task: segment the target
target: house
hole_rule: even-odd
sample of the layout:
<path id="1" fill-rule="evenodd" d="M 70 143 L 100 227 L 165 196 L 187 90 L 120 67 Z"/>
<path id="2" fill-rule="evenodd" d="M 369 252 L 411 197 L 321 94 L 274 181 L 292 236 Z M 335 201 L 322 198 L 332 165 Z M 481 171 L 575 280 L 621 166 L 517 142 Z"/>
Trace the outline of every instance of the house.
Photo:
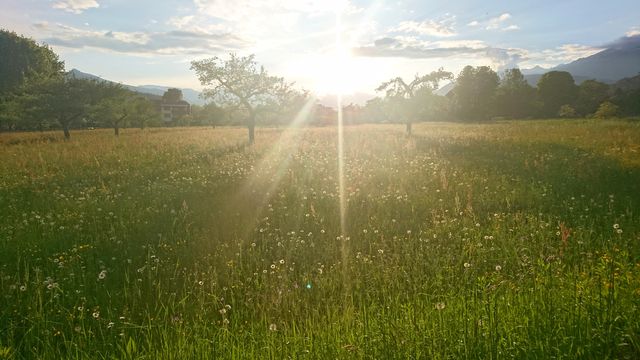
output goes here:
<path id="1" fill-rule="evenodd" d="M 171 123 L 191 113 L 191 105 L 187 101 L 183 100 L 175 100 L 162 99 L 158 103 L 160 110 L 161 120 L 166 124 Z"/>

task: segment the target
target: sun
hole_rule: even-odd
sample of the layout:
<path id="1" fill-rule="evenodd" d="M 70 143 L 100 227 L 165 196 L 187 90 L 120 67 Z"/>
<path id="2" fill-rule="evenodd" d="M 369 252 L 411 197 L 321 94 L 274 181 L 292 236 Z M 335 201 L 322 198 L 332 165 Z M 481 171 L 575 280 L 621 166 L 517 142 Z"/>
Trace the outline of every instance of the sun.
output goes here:
<path id="1" fill-rule="evenodd" d="M 313 70 L 314 86 L 317 92 L 326 94 L 339 95 L 351 94 L 357 91 L 363 84 L 365 74 L 355 66 L 357 62 L 346 49 L 338 49 L 335 53 L 322 57 L 318 63 L 316 69 Z"/>

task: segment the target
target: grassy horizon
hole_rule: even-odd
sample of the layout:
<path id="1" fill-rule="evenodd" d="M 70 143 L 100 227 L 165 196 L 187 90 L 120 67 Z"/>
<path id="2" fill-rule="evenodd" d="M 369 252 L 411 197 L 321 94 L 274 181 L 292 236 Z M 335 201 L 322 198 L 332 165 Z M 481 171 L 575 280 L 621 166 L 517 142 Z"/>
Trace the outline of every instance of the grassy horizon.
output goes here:
<path id="1" fill-rule="evenodd" d="M 0 293 L 0 358 L 180 359 L 185 358 L 425 358 L 532 358 L 635 359 L 640 352 L 640 252 L 640 123 L 620 120 L 548 120 L 481 124 L 415 123 L 413 137 L 406 137 L 401 125 L 362 125 L 345 128 L 346 228 L 340 229 L 336 128 L 257 129 L 255 146 L 246 146 L 246 128 L 125 129 L 117 139 L 110 130 L 74 131 L 68 143 L 57 133 L 0 134 Z"/>

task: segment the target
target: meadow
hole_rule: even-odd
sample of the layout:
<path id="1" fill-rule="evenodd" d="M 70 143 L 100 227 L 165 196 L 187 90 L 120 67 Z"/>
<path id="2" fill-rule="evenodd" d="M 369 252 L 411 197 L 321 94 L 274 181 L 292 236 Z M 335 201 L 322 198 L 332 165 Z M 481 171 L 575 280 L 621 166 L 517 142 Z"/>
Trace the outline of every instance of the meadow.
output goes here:
<path id="1" fill-rule="evenodd" d="M 341 225 L 336 128 L 257 129 L 255 146 L 247 146 L 245 128 L 124 129 L 117 139 L 110 130 L 76 131 L 66 143 L 58 133 L 0 134 L 0 359 L 352 359 L 638 359 L 640 353 L 640 122 L 617 120 L 543 120 L 479 124 L 421 123 L 408 138 L 400 125 L 351 126 L 345 129 L 344 175 L 345 217 Z"/>

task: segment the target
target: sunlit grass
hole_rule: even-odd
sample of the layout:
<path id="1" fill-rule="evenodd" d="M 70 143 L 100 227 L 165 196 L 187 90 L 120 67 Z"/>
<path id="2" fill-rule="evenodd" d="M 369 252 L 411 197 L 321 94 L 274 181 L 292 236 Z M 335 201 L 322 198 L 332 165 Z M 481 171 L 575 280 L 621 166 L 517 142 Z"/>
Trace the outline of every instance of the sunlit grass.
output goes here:
<path id="1" fill-rule="evenodd" d="M 640 204 L 640 125 L 622 121 L 533 121 L 479 125 L 419 124 L 410 139 L 395 125 L 346 127 L 344 131 L 345 222 L 340 219 L 337 129 L 258 129 L 255 147 L 245 147 L 246 129 L 193 129 L 127 130 L 116 140 L 109 131 L 74 132 L 71 142 L 61 142 L 61 134 L 1 134 L 0 139 L 0 329 L 0 358 L 391 358 L 635 358 L 639 357 L 640 231 L 637 210 Z"/>

